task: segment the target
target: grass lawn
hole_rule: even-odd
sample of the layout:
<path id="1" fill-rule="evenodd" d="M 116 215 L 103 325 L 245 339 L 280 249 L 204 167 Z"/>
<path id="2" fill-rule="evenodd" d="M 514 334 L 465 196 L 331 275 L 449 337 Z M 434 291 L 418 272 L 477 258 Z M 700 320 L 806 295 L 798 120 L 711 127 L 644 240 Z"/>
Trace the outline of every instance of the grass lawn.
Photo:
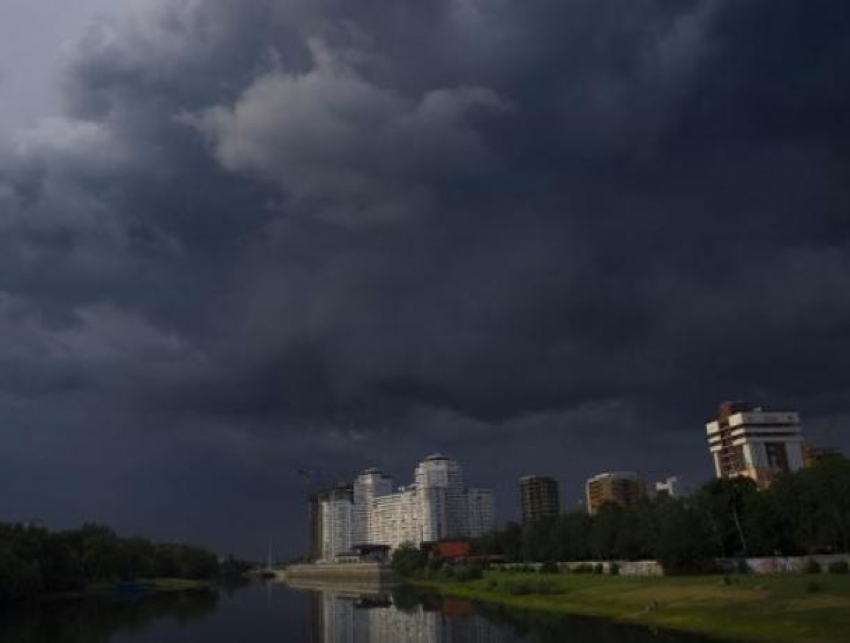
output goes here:
<path id="1" fill-rule="evenodd" d="M 487 572 L 484 579 L 463 583 L 426 581 L 422 583 L 445 594 L 525 609 L 612 618 L 620 621 L 703 634 L 720 640 L 822 643 L 847 643 L 850 639 L 850 576 L 832 575 L 810 575 L 734 576 L 731 584 L 726 584 L 722 576 L 666 577 L 646 577 L 602 576 L 586 574 L 545 575 Z"/>

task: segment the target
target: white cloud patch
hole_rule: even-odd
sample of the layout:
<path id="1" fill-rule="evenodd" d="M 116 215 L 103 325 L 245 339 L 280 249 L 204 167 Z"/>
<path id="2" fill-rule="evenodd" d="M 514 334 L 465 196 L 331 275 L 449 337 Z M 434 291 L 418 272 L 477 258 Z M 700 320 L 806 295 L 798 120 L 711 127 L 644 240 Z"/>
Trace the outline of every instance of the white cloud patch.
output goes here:
<path id="1" fill-rule="evenodd" d="M 264 75 L 251 84 L 232 107 L 218 106 L 184 118 L 205 133 L 220 164 L 231 171 L 253 173 L 278 183 L 292 199 L 295 208 L 309 209 L 323 218 L 352 225 L 393 220 L 422 212 L 434 202 L 433 183 L 450 175 L 475 173 L 485 161 L 483 142 L 469 118 L 475 110 L 503 111 L 508 105 L 492 91 L 482 86 L 432 90 L 413 101 L 390 89 L 371 84 L 348 63 L 352 56 L 332 51 L 319 40 L 310 43 L 315 65 L 307 74 L 290 74 L 277 71 Z"/>
<path id="2" fill-rule="evenodd" d="M 66 169 L 79 171 L 81 165 L 88 171 L 113 173 L 125 169 L 132 160 L 132 153 L 113 133 L 107 124 L 98 122 L 56 117 L 41 119 L 34 127 L 22 130 L 17 134 L 15 150 L 19 158 L 26 162 L 47 162 L 53 166 L 59 166 Z"/>

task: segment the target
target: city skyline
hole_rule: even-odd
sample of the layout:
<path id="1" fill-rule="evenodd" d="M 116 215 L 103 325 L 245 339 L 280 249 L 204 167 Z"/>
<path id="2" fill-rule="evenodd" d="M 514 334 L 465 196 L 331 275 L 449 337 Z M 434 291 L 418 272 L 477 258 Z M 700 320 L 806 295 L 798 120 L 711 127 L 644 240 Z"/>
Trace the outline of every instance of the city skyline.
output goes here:
<path id="1" fill-rule="evenodd" d="M 704 428 L 720 400 L 741 399 L 800 410 L 805 434 L 815 445 L 850 452 L 850 186 L 847 176 L 850 10 L 837 0 L 683 0 L 679 2 L 612 0 L 395 0 L 393 12 L 370 0 L 6 0 L 0 11 L 0 521 L 39 521 L 58 529 L 94 522 L 162 541 L 189 541 L 252 558 L 263 554 L 272 535 L 282 556 L 300 553 L 306 531 L 302 469 L 315 472 L 316 483 L 354 478 L 363 462 L 403 480 L 423 453 L 450 453 L 478 486 L 494 489 L 500 521 L 517 515 L 519 476 L 539 470 L 560 479 L 562 509 L 578 509 L 585 481 L 600 471 L 639 471 L 649 482 L 677 474 L 691 487 L 714 476 Z"/>

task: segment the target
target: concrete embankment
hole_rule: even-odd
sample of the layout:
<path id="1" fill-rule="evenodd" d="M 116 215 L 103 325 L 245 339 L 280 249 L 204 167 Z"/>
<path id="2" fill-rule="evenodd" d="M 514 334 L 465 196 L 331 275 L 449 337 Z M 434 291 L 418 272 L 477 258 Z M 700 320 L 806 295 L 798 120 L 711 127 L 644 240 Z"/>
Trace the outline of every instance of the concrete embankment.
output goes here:
<path id="1" fill-rule="evenodd" d="M 393 581 L 393 576 L 391 568 L 388 564 L 365 562 L 363 563 L 324 563 L 291 565 L 283 571 L 284 580 L 329 581 L 335 581 L 365 583 L 389 583 Z"/>

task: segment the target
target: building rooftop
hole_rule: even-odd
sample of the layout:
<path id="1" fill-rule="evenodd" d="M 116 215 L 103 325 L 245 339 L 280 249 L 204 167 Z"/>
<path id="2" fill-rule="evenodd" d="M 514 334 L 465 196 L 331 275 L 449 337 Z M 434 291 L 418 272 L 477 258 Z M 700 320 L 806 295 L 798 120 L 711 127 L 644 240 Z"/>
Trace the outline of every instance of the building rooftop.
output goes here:
<path id="1" fill-rule="evenodd" d="M 376 468 L 370 468 L 362 471 L 361 475 L 378 475 L 388 477 L 386 473 L 380 469 Z"/>
<path id="2" fill-rule="evenodd" d="M 554 477 L 546 475 L 534 474 L 527 474 L 519 478 L 520 481 L 535 480 L 539 479 L 540 480 L 548 480 L 555 481 Z"/>
<path id="3" fill-rule="evenodd" d="M 634 479 L 641 478 L 637 472 L 629 471 L 616 471 L 614 472 L 606 472 L 600 473 L 590 478 L 591 481 L 595 480 L 599 480 L 607 478 L 619 478 Z"/>

